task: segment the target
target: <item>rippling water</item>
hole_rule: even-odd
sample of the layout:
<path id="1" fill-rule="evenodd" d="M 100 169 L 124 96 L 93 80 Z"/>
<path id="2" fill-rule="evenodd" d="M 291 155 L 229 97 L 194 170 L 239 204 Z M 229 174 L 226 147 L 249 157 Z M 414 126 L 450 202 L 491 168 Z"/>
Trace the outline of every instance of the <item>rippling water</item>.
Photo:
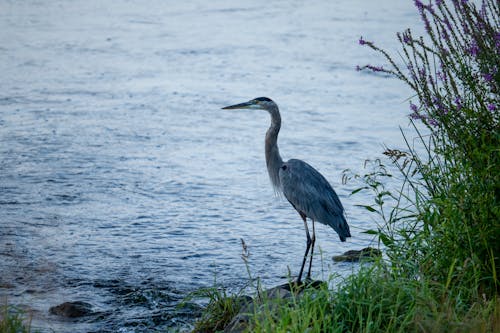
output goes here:
<path id="1" fill-rule="evenodd" d="M 0 293 L 8 302 L 27 309 L 33 315 L 33 326 L 43 331 L 69 332 L 106 331 L 135 332 L 182 327 L 191 321 L 196 308 L 174 308 L 189 291 L 218 282 L 236 290 L 247 282 L 247 272 L 240 257 L 242 237 L 250 249 L 250 269 L 267 287 L 284 281 L 289 269 L 297 275 L 305 245 L 303 223 L 287 202 L 276 198 L 268 180 L 263 151 L 263 138 L 270 121 L 265 111 L 221 110 L 223 106 L 266 95 L 272 98 L 281 106 L 283 122 L 280 145 L 283 158 L 300 158 L 308 161 L 329 179 L 344 203 L 353 236 L 347 243 L 340 243 L 334 231 L 320 224 L 317 229 L 324 264 L 318 256 L 313 272 L 319 279 L 334 271 L 349 275 L 354 266 L 330 261 L 332 255 L 370 245 L 373 239 L 360 232 L 374 225 L 371 218 L 355 204 L 370 203 L 370 197 L 348 197 L 354 185 L 341 185 L 342 169 L 361 170 L 365 159 L 380 155 L 383 144 L 400 145 L 398 124 L 406 125 L 408 91 L 396 80 L 354 71 L 355 65 L 378 62 L 373 53 L 357 45 L 360 36 L 396 51 L 395 32 L 416 24 L 418 18 L 410 1 L 300 1 L 124 1 L 106 2 L 92 1 L 1 1 L 0 6 L 0 196 Z M 98 315 L 75 322 L 62 320 L 48 313 L 50 306 L 77 300 L 91 303 Z"/>

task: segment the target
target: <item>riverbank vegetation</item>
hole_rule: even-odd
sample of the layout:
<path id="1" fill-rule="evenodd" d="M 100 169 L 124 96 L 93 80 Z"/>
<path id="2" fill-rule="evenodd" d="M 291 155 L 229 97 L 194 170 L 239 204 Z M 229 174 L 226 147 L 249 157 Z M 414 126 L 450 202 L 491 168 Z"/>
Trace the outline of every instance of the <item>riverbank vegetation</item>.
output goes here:
<path id="1" fill-rule="evenodd" d="M 5 304 L 0 306 L 0 333 L 26 333 L 31 332 L 31 328 L 30 317 L 24 312 L 16 307 Z"/>
<path id="2" fill-rule="evenodd" d="M 371 170 L 364 175 L 345 174 L 345 181 L 358 182 L 359 188 L 352 192 L 372 191 L 374 203 L 363 207 L 378 220 L 378 228 L 365 231 L 377 237 L 385 252 L 384 259 L 362 266 L 359 271 L 332 288 L 311 289 L 283 306 L 266 306 L 250 315 L 249 331 L 257 332 L 500 332 L 499 268 L 500 264 L 500 114 L 499 110 L 500 72 L 500 6 L 497 0 L 485 0 L 478 4 L 460 0 L 423 2 L 414 0 L 425 29 L 425 37 L 416 37 L 410 29 L 396 35 L 402 48 L 397 58 L 362 37 L 358 43 L 375 51 L 388 63 L 384 66 L 366 65 L 357 69 L 384 73 L 394 77 L 410 87 L 414 94 L 409 98 L 410 120 L 414 134 L 403 134 L 405 149 L 386 149 L 384 158 L 370 164 Z M 237 313 L 238 302 L 232 303 L 225 297 L 212 297 L 209 309 L 228 309 Z M 197 325 L 197 331 L 210 331 L 210 313 L 206 313 L 203 326 Z M 218 301 L 225 302 L 222 307 L 213 305 Z M 220 321 L 214 331 L 224 326 Z M 387 185 L 396 183 L 397 188 Z"/>

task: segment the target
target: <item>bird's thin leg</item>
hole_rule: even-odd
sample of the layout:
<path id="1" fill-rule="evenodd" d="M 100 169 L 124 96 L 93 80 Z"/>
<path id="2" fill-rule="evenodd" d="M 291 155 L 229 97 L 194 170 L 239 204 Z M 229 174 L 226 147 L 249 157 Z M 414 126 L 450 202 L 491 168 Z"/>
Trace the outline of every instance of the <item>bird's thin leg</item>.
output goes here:
<path id="1" fill-rule="evenodd" d="M 311 270 L 313 258 L 314 247 L 316 238 L 315 235 L 315 222 L 313 218 L 312 221 L 312 229 L 311 246 L 311 250 L 310 257 L 309 268 L 307 276 L 307 279 L 310 279 L 311 275 Z"/>
<path id="2" fill-rule="evenodd" d="M 297 282 L 299 284 L 300 284 L 304 268 L 307 257 L 311 244 L 311 238 L 309 232 L 309 231 L 306 220 L 306 215 L 301 212 L 299 212 L 300 215 L 303 220 L 305 228 L 307 240 L 306 250 L 304 256 L 302 264 Z"/>

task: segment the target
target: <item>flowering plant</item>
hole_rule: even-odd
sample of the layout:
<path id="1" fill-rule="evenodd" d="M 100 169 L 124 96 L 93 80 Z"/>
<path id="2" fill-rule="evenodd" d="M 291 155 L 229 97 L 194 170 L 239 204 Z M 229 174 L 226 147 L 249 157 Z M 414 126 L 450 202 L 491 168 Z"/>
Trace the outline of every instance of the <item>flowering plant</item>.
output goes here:
<path id="1" fill-rule="evenodd" d="M 415 37 L 410 29 L 396 35 L 402 46 L 405 64 L 399 66 L 387 52 L 361 37 L 358 44 L 370 47 L 380 53 L 389 61 L 391 68 L 369 65 L 361 66 L 356 69 L 384 72 L 404 81 L 416 94 L 419 104 L 410 101 L 411 118 L 420 120 L 433 130 L 462 131 L 464 125 L 470 127 L 470 121 L 481 122 L 476 126 L 498 127 L 500 118 L 499 106 L 500 76 L 500 32 L 498 28 L 500 20 L 499 2 L 495 0 L 484 0 L 480 8 L 476 7 L 474 3 L 464 0 L 453 0 L 449 6 L 444 0 L 438 0 L 425 4 L 419 0 L 414 0 L 425 27 L 426 37 Z"/>
<path id="2" fill-rule="evenodd" d="M 390 238 L 392 245 L 396 239 L 403 240 L 400 247 L 393 246 L 392 258 L 404 257 L 406 262 L 414 262 L 419 271 L 418 276 L 431 276 L 434 281 L 456 286 L 460 297 L 477 297 L 479 291 L 489 291 L 492 296 L 500 291 L 500 241 L 500 192 L 499 188 L 500 180 L 500 2 L 496 0 L 482 0 L 479 6 L 468 0 L 437 0 L 426 3 L 414 0 L 425 29 L 425 36 L 416 37 L 410 29 L 397 34 L 402 50 L 403 65 L 394 61 L 390 54 L 370 41 L 360 38 L 359 44 L 370 48 L 381 54 L 388 62 L 389 66 L 361 66 L 356 69 L 386 73 L 406 83 L 415 94 L 409 103 L 411 119 L 424 150 L 414 148 L 415 141 L 405 138 L 408 151 L 388 150 L 383 154 L 389 155 L 404 176 L 404 184 L 400 196 L 412 203 L 412 212 L 406 218 L 389 218 L 386 229 L 400 236 Z M 429 134 L 424 136 L 415 122 L 421 122 L 427 127 Z M 399 197 L 395 210 L 409 210 L 398 206 L 401 202 Z M 390 237 L 380 231 L 382 241 Z M 411 199 L 408 193 L 414 193 Z"/>

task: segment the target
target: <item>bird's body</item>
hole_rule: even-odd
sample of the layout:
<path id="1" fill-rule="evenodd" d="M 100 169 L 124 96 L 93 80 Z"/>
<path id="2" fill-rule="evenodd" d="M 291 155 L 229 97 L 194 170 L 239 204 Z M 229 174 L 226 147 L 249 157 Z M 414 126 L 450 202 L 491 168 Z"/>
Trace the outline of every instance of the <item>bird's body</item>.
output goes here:
<path id="1" fill-rule="evenodd" d="M 346 237 L 350 237 L 349 227 L 344 216 L 344 209 L 339 199 L 334 190 L 325 178 L 315 169 L 304 161 L 296 159 L 290 159 L 280 168 L 279 175 L 283 193 L 286 198 L 299 213 L 302 212 L 310 219 L 332 227 L 337 233 L 342 242 L 346 241 Z"/>
<path id="2" fill-rule="evenodd" d="M 315 169 L 304 161 L 296 159 L 291 159 L 285 162 L 281 158 L 277 144 L 277 140 L 281 125 L 281 118 L 278 107 L 270 98 L 260 97 L 247 102 L 226 107 L 223 109 L 262 109 L 268 111 L 271 117 L 271 124 L 266 133 L 265 142 L 265 150 L 266 164 L 271 182 L 275 190 L 283 193 L 283 194 L 300 215 L 305 225 L 307 240 L 307 246 L 298 280 L 300 282 L 309 249 L 312 248 L 308 274 L 308 278 L 310 277 L 315 238 L 314 222 L 318 221 L 333 228 L 338 234 L 342 242 L 351 237 L 348 224 L 344 216 L 344 209 L 336 193 L 327 180 Z M 306 218 L 311 218 L 313 229 L 311 238 L 308 228 Z"/>

